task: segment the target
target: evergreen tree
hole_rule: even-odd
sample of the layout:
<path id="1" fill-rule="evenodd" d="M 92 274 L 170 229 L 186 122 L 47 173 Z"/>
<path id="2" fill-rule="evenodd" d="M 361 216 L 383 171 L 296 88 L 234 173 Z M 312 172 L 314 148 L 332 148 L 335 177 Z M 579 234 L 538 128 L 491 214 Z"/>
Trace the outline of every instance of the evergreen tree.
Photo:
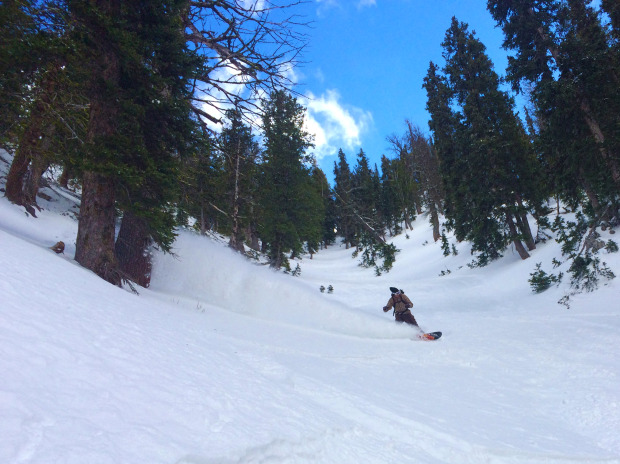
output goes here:
<path id="1" fill-rule="evenodd" d="M 433 145 L 439 159 L 440 171 L 445 194 L 444 208 L 448 227 L 454 231 L 458 241 L 465 240 L 468 231 L 471 227 L 471 219 L 470 210 L 467 206 L 469 199 L 469 193 L 461 179 L 469 168 L 465 157 L 461 155 L 458 145 L 459 139 L 462 135 L 459 130 L 460 124 L 459 114 L 452 110 L 451 105 L 453 95 L 446 78 L 441 74 L 438 66 L 431 62 L 423 85 L 427 93 L 427 110 L 431 116 L 429 126 L 434 136 Z"/>
<path id="2" fill-rule="evenodd" d="M 446 157 L 444 176 L 450 177 L 446 186 L 455 185 L 458 196 L 446 212 L 450 216 L 453 224 L 459 224 L 461 234 L 473 243 L 473 250 L 479 252 L 479 263 L 483 264 L 500 256 L 508 241 L 512 241 L 523 260 L 529 256 L 522 243 L 525 239 L 529 247 L 534 247 L 526 215 L 527 202 L 537 202 L 536 164 L 524 130 L 513 111 L 514 101 L 499 88 L 500 81 L 485 51 L 484 45 L 468 30 L 467 25 L 454 19 L 443 43 L 446 64 L 444 68 L 453 104 L 460 109 L 460 113 L 453 113 L 449 120 L 458 122 L 453 127 L 456 136 L 454 146 L 443 139 L 439 145 L 446 144 L 449 148 Z M 431 90 L 429 99 L 436 98 L 440 89 L 438 80 L 434 77 L 435 89 L 430 84 L 433 79 L 429 74 L 426 87 Z M 445 118 L 439 106 L 438 119 Z"/>
<path id="3" fill-rule="evenodd" d="M 188 105 L 189 81 L 196 64 L 182 34 L 181 14 L 188 4 L 184 1 L 172 0 L 156 4 L 99 1 L 89 2 L 68 1 L 69 9 L 86 49 L 86 57 L 91 64 L 88 95 L 90 102 L 90 114 L 86 138 L 82 151 L 82 199 L 75 260 L 112 283 L 119 284 L 123 276 L 114 247 L 115 206 L 141 219 L 141 230 L 148 231 L 148 237 L 138 241 L 140 247 L 151 239 L 165 250 L 169 249 L 174 238 L 173 210 L 168 206 L 173 197 L 178 156 L 183 154 L 193 131 Z"/>
<path id="4" fill-rule="evenodd" d="M 370 168 L 368 158 L 361 148 L 357 158 L 357 162 L 352 174 L 352 202 L 356 213 L 367 223 L 371 225 L 374 229 L 379 230 L 380 226 L 378 223 L 377 206 L 376 205 L 378 200 L 375 189 L 375 184 L 373 178 L 373 174 Z M 358 225 L 356 233 L 358 237 L 364 233 L 364 228 Z"/>
<path id="5" fill-rule="evenodd" d="M 207 132 L 202 137 L 202 143 L 197 145 L 194 151 L 181 160 L 181 164 L 179 176 L 179 190 L 177 204 L 177 222 L 182 225 L 186 225 L 190 216 L 196 219 L 195 227 L 202 235 L 211 229 L 216 229 L 217 217 L 222 214 L 216 210 L 213 205 L 217 204 L 219 199 L 224 198 L 224 169 L 220 158 L 215 155 L 214 143 Z"/>
<path id="6" fill-rule="evenodd" d="M 322 223 L 320 243 L 325 247 L 334 243 L 336 239 L 337 221 L 335 202 L 331 187 L 324 172 L 315 164 L 312 171 L 312 182 L 314 187 L 322 200 L 322 210 L 324 215 L 324 219 Z"/>
<path id="7" fill-rule="evenodd" d="M 302 240 L 306 245 L 306 250 L 312 258 L 313 254 L 318 252 L 325 237 L 325 229 L 327 217 L 327 209 L 326 196 L 329 196 L 328 184 L 325 175 L 314 161 L 311 169 L 310 169 L 308 182 L 305 191 L 304 207 L 301 217 L 302 225 L 300 228 L 300 236 Z"/>
<path id="8" fill-rule="evenodd" d="M 618 126 L 615 116 L 620 105 L 618 56 L 617 47 L 601 25 L 599 14 L 583 0 L 530 0 L 519 2 L 510 2 L 503 0 L 488 0 L 488 7 L 494 18 L 504 31 L 506 37 L 504 47 L 516 53 L 509 61 L 508 77 L 516 90 L 521 90 L 524 82 L 532 84 L 532 94 L 540 119 L 540 150 L 549 162 L 558 178 L 557 184 L 564 187 L 566 193 L 570 193 L 570 187 L 576 183 L 587 192 L 591 202 L 598 203 L 602 197 L 615 197 L 620 190 L 620 175 Z M 615 2 L 603 2 L 602 6 L 610 16 L 613 31 Z"/>
<path id="9" fill-rule="evenodd" d="M 256 194 L 256 186 L 254 180 L 257 174 L 257 165 L 259 153 L 259 148 L 253 137 L 251 128 L 244 124 L 241 112 L 237 109 L 227 111 L 228 125 L 223 128 L 219 143 L 224 169 L 226 204 L 230 226 L 228 232 L 230 236 L 229 246 L 237 251 L 244 252 L 244 242 L 246 230 L 250 227 L 252 216 L 254 198 Z"/>
<path id="10" fill-rule="evenodd" d="M 397 177 L 394 171 L 394 162 L 389 160 L 384 154 L 381 159 L 381 184 L 380 207 L 381 215 L 384 221 L 386 227 L 393 235 L 397 235 L 401 230 L 400 221 L 402 217 L 402 209 L 399 197 L 397 184 L 396 181 Z"/>
<path id="11" fill-rule="evenodd" d="M 76 42 L 64 3 L 58 1 L 28 2 L 4 2 L 0 7 L 0 32 L 5 41 L 0 49 L 0 109 L 4 117 L 0 123 L 0 143 L 5 143 L 7 148 L 15 150 L 13 162 L 7 176 L 5 196 L 12 202 L 24 206 L 33 216 L 37 207 L 36 199 L 41 177 L 51 163 L 65 163 L 85 134 L 85 124 L 87 103 L 82 85 L 84 65 L 75 59 L 81 46 Z"/>
<path id="12" fill-rule="evenodd" d="M 271 266 L 278 269 L 289 264 L 284 254 L 290 250 L 295 256 L 302 251 L 302 241 L 304 237 L 304 227 L 309 227 L 308 218 L 309 201 L 314 203 L 313 195 L 308 195 L 310 180 L 309 169 L 305 166 L 311 161 L 305 150 L 312 146 L 311 136 L 302 128 L 306 109 L 298 103 L 296 99 L 286 92 L 280 90 L 272 92 L 269 99 L 263 101 L 264 112 L 263 125 L 265 149 L 261 186 L 261 221 L 259 225 L 260 236 L 267 250 Z"/>
<path id="13" fill-rule="evenodd" d="M 334 163 L 334 191 L 337 221 L 337 227 L 339 235 L 343 237 L 346 248 L 355 245 L 356 230 L 354 217 L 353 176 L 344 153 L 341 148 L 338 153 L 338 161 Z"/>
<path id="14" fill-rule="evenodd" d="M 420 128 L 407 120 L 407 131 L 402 140 L 394 137 L 390 140 L 401 154 L 415 184 L 417 204 L 421 206 L 417 213 L 421 213 L 422 204 L 426 207 L 429 213 L 430 221 L 433 226 L 433 237 L 436 242 L 440 237 L 439 211 L 442 211 L 443 189 L 441 176 L 439 170 L 439 164 L 436 154 L 429 141 L 423 134 Z"/>

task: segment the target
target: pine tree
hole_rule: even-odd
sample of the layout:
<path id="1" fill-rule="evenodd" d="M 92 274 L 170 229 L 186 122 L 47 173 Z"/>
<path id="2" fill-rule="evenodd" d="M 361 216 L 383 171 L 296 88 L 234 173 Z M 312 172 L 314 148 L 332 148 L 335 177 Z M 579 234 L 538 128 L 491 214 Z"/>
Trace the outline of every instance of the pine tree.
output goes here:
<path id="1" fill-rule="evenodd" d="M 319 251 L 321 244 L 325 237 L 325 230 L 327 209 L 326 196 L 329 192 L 326 188 L 328 185 L 325 175 L 314 161 L 310 170 L 307 185 L 305 191 L 304 207 L 302 211 L 300 233 L 301 240 L 306 243 L 306 250 L 312 259 L 313 254 Z"/>
<path id="2" fill-rule="evenodd" d="M 219 138 L 219 145 L 223 163 L 226 201 L 226 208 L 231 228 L 227 231 L 230 235 L 229 246 L 237 251 L 244 252 L 245 232 L 251 223 L 254 198 L 256 194 L 255 178 L 257 173 L 257 165 L 259 154 L 259 147 L 252 134 L 251 128 L 244 123 L 242 113 L 237 109 L 227 111 L 228 125 L 224 127 Z"/>
<path id="3" fill-rule="evenodd" d="M 217 217 L 221 214 L 212 206 L 217 204 L 219 199 L 224 198 L 224 170 L 222 160 L 214 154 L 215 150 L 213 141 L 208 133 L 204 133 L 200 143 L 196 146 L 195 150 L 182 160 L 178 179 L 179 183 L 177 221 L 181 225 L 186 226 L 190 216 L 196 219 L 195 227 L 202 235 L 211 229 L 216 229 Z"/>
<path id="4" fill-rule="evenodd" d="M 312 183 L 322 200 L 323 220 L 321 230 L 320 244 L 325 247 L 334 243 L 336 239 L 336 234 L 337 220 L 335 202 L 331 187 L 324 172 L 315 164 L 312 171 Z"/>
<path id="5" fill-rule="evenodd" d="M 458 241 L 465 240 L 468 231 L 471 227 L 471 219 L 467 205 L 469 192 L 464 188 L 466 183 L 459 180 L 467 172 L 468 166 L 457 146 L 461 134 L 459 130 L 460 124 L 459 116 L 450 106 L 453 96 L 446 78 L 441 74 L 438 66 L 431 62 L 423 85 L 427 93 L 427 100 L 426 107 L 431 117 L 429 127 L 434 135 L 433 146 L 440 161 L 439 166 L 445 194 L 444 199 L 444 208 L 448 227 L 454 231 Z"/>
<path id="6" fill-rule="evenodd" d="M 406 120 L 407 131 L 403 139 L 402 146 L 406 150 L 413 176 L 417 177 L 418 187 L 420 194 L 419 201 L 425 205 L 428 210 L 431 223 L 433 227 L 433 237 L 435 241 L 439 240 L 440 236 L 439 212 L 442 212 L 443 190 L 441 176 L 439 170 L 439 163 L 436 153 L 431 145 L 430 141 L 424 136 L 420 128 L 414 125 L 411 121 Z"/>
<path id="7" fill-rule="evenodd" d="M 357 156 L 357 161 L 352 174 L 352 203 L 356 213 L 367 223 L 376 230 L 381 229 L 378 223 L 377 206 L 378 199 L 372 172 L 369 165 L 369 161 L 367 156 L 361 148 Z M 358 225 L 356 235 L 358 237 L 364 233 L 364 228 Z"/>
<path id="8" fill-rule="evenodd" d="M 297 100 L 285 91 L 273 91 L 268 100 L 263 100 L 264 114 L 263 118 L 264 144 L 264 160 L 260 192 L 261 200 L 261 215 L 259 229 L 260 236 L 266 246 L 271 266 L 278 269 L 289 264 L 285 254 L 289 251 L 296 255 L 302 251 L 302 241 L 304 237 L 304 223 L 307 219 L 308 200 L 314 201 L 313 197 L 308 195 L 310 175 L 306 166 L 311 160 L 306 151 L 312 144 L 311 137 L 303 128 L 305 109 Z"/>
<path id="9" fill-rule="evenodd" d="M 136 241 L 138 247 L 151 239 L 165 250 L 169 249 L 174 238 L 174 216 L 169 202 L 173 197 L 178 157 L 184 153 L 188 140 L 192 139 L 193 124 L 189 117 L 188 82 L 197 63 L 193 61 L 193 53 L 188 50 L 182 32 L 181 14 L 187 3 L 172 0 L 156 4 L 97 1 L 87 3 L 69 0 L 69 10 L 86 47 L 86 57 L 91 64 L 89 85 L 90 115 L 86 138 L 82 151 L 82 199 L 75 260 L 112 283 L 119 284 L 123 276 L 114 248 L 115 208 L 130 212 L 143 221 L 139 229 L 148 231 L 148 237 Z"/>
<path id="10" fill-rule="evenodd" d="M 509 61 L 508 76 L 515 90 L 521 90 L 524 82 L 531 83 L 533 99 L 539 112 L 541 132 L 541 151 L 555 169 L 559 185 L 568 187 L 577 183 L 588 192 L 589 198 L 596 203 L 601 195 L 615 197 L 620 189 L 620 175 L 618 126 L 614 118 L 620 103 L 617 50 L 607 36 L 596 11 L 582 0 L 530 0 L 519 2 L 510 2 L 503 0 L 488 0 L 488 7 L 494 18 L 504 31 L 506 37 L 504 47 L 516 53 Z M 613 21 L 616 9 L 605 1 L 603 5 Z M 591 171 L 594 165 L 603 167 L 597 172 Z M 580 165 L 588 168 L 582 171 Z"/>
<path id="11" fill-rule="evenodd" d="M 343 237 L 346 248 L 355 245 L 356 232 L 354 216 L 353 175 L 351 171 L 344 152 L 340 149 L 338 153 L 338 161 L 334 163 L 334 190 L 337 220 L 337 227 L 339 235 Z"/>
<path id="12" fill-rule="evenodd" d="M 394 235 L 400 234 L 401 229 L 400 223 L 402 216 L 403 209 L 400 202 L 396 180 L 396 176 L 394 166 L 394 162 L 383 155 L 381 159 L 381 192 L 380 209 L 381 215 L 385 223 L 385 227 Z"/>
<path id="13" fill-rule="evenodd" d="M 526 215 L 526 205 L 528 201 L 537 201 L 536 164 L 524 130 L 513 110 L 513 99 L 499 89 L 500 81 L 485 51 L 485 47 L 465 25 L 454 18 L 443 43 L 446 64 L 444 68 L 453 103 L 460 109 L 459 113 L 450 115 L 449 121 L 459 121 L 452 127 L 455 131 L 454 145 L 443 139 L 440 144 L 448 146 L 444 173 L 448 178 L 446 188 L 455 187 L 457 195 L 447 213 L 467 239 L 473 242 L 473 250 L 479 252 L 479 263 L 483 264 L 500 256 L 508 241 L 512 241 L 523 260 L 529 256 L 521 241 L 525 239 L 530 247 L 534 246 Z M 435 99 L 440 89 L 436 77 L 434 89 L 430 84 L 433 79 L 429 74 L 427 88 L 431 90 L 428 100 Z M 446 118 L 439 105 L 438 119 Z"/>
<path id="14" fill-rule="evenodd" d="M 12 202 L 24 206 L 32 215 L 36 214 L 39 181 L 50 164 L 65 162 L 85 133 L 86 101 L 81 83 L 83 65 L 75 65 L 75 55 L 79 53 L 80 45 L 75 41 L 64 3 L 55 1 L 37 2 L 24 1 L 18 2 L 5 2 L 0 5 L 0 30 L 5 41 L 0 49 L 0 109 L 4 117 L 0 125 L 0 143 L 4 142 L 8 148 L 15 150 L 13 162 L 7 176 L 5 196 Z"/>

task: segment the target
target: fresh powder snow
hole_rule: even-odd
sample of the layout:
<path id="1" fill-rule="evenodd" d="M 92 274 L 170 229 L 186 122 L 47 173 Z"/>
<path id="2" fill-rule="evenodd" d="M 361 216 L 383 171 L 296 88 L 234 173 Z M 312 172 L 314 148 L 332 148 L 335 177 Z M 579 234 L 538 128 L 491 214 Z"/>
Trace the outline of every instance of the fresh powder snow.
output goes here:
<path id="1" fill-rule="evenodd" d="M 552 272 L 551 259 L 561 257 L 556 242 L 541 243 L 525 262 L 510 248 L 503 258 L 483 268 L 468 268 L 472 258 L 468 243 L 455 244 L 460 254 L 444 258 L 439 242 L 434 244 L 426 216 L 414 221 L 414 230 L 391 239 L 400 251 L 392 271 L 377 277 L 372 269 L 361 268 L 345 247 L 337 245 L 295 262 L 302 269 L 299 278 L 283 274 L 228 250 L 225 240 L 180 230 L 172 254 L 155 253 L 151 288 L 134 293 L 108 284 L 74 262 L 78 196 L 51 183 L 36 219 L 1 197 L 0 210 L 0 464 L 101 464 L 400 463 L 501 464 L 620 463 L 620 296 L 618 279 L 603 283 L 598 291 L 572 296 L 570 309 L 556 303 L 569 290 L 567 281 L 536 296 L 527 281 L 537 262 Z M 414 303 L 413 313 L 425 331 L 444 331 L 439 341 L 419 341 L 413 328 L 395 323 L 391 312 L 383 313 L 391 285 L 403 289 Z M 620 274 L 620 252 L 601 256 L 614 273 Z M 0 151 L 0 167 L 3 180 L 11 157 Z M 67 246 L 60 256 L 48 248 L 61 239 Z M 603 240 L 616 238 L 602 230 Z M 333 293 L 319 291 L 332 285 Z"/>

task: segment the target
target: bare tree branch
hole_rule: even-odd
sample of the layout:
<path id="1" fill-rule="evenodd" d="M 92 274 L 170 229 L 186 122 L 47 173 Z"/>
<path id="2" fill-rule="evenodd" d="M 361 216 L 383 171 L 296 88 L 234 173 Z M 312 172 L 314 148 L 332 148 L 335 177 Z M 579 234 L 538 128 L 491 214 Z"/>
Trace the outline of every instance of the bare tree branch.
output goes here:
<path id="1" fill-rule="evenodd" d="M 294 82 L 292 71 L 299 61 L 307 42 L 307 35 L 301 31 L 310 24 L 292 11 L 308 1 L 264 0 L 207 0 L 203 1 L 191 1 L 183 19 L 185 39 L 203 60 L 203 72 L 196 77 L 194 105 L 195 113 L 210 122 L 219 124 L 224 111 L 236 103 L 247 117 L 247 113 L 253 116 L 260 114 L 260 98 L 275 89 L 286 89 L 293 93 Z M 199 94 L 204 94 L 207 98 L 201 98 Z"/>

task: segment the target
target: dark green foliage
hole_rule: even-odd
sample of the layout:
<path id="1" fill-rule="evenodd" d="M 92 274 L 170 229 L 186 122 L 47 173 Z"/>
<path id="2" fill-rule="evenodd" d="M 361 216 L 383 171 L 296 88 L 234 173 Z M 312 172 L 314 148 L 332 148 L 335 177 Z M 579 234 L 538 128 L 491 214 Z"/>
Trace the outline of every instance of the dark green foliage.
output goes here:
<path id="1" fill-rule="evenodd" d="M 598 235 L 593 226 L 597 222 L 588 219 L 583 213 L 577 212 L 575 221 L 566 221 L 558 215 L 550 229 L 556 233 L 556 241 L 561 244 L 562 254 L 572 261 L 569 270 L 571 277 L 571 287 L 573 291 L 570 295 L 583 291 L 590 292 L 597 288 L 600 278 L 608 280 L 615 278 L 614 274 L 598 256 L 599 250 L 605 249 L 609 252 L 613 252 L 615 243 L 610 241 L 606 244 L 598 239 Z M 570 294 L 561 303 L 568 306 Z M 561 263 L 554 258 L 554 267 L 558 267 Z"/>
<path id="2" fill-rule="evenodd" d="M 82 156 L 74 161 L 81 170 L 99 173 L 115 184 L 117 207 L 131 212 L 147 222 L 151 238 L 165 250 L 169 249 L 174 239 L 174 210 L 170 205 L 175 196 L 179 159 L 191 152 L 197 126 L 190 116 L 189 96 L 191 91 L 190 82 L 200 65 L 198 58 L 187 46 L 182 31 L 181 13 L 187 5 L 186 1 L 170 0 L 163 2 L 124 2 L 114 9 L 99 8 L 97 4 L 69 1 L 69 10 L 75 21 L 77 38 L 84 44 L 82 60 L 92 64 L 91 69 L 89 96 L 92 102 L 104 102 L 100 112 L 99 119 L 91 118 L 88 137 L 80 151 Z M 115 58 L 111 66 L 102 56 Z M 103 73 L 99 66 L 108 66 Z"/>
<path id="3" fill-rule="evenodd" d="M 300 276 L 301 274 L 301 268 L 299 264 L 298 263 L 293 271 L 291 271 L 291 275 L 294 277 Z"/>
<path id="4" fill-rule="evenodd" d="M 583 255 L 575 257 L 569 269 L 571 276 L 571 287 L 578 291 L 592 292 L 598 287 L 599 277 L 608 280 L 615 278 L 615 274 L 608 268 L 605 262 L 601 262 L 599 258 L 588 252 Z"/>
<path id="5" fill-rule="evenodd" d="M 394 264 L 396 253 L 399 251 L 394 244 L 390 243 L 380 242 L 373 240 L 371 236 L 363 234 L 356 249 L 353 253 L 354 258 L 361 256 L 360 266 L 368 268 L 373 267 L 377 276 L 379 276 L 384 272 L 389 272 Z"/>
<path id="6" fill-rule="evenodd" d="M 516 91 L 529 86 L 537 122 L 536 145 L 546 169 L 547 182 L 557 194 L 571 202 L 579 201 L 580 192 L 585 192 L 594 211 L 602 211 L 620 191 L 620 167 L 618 155 L 620 151 L 620 129 L 616 116 L 620 108 L 620 87 L 618 83 L 620 68 L 617 29 L 617 2 L 602 2 L 601 6 L 611 19 L 610 27 L 606 29 L 601 22 L 601 15 L 587 2 L 580 0 L 528 0 L 517 2 L 502 0 L 488 0 L 488 7 L 494 18 L 504 31 L 506 37 L 504 46 L 516 54 L 509 60 L 508 77 Z"/>
<path id="7" fill-rule="evenodd" d="M 529 256 L 522 243 L 526 241 L 530 250 L 535 246 L 527 220 L 527 204 L 534 205 L 541 200 L 536 160 L 523 127 L 513 111 L 513 99 L 500 89 L 500 80 L 485 52 L 485 47 L 465 25 L 454 18 L 443 43 L 445 63 L 442 77 L 437 66 L 431 63 L 424 85 L 428 95 L 427 108 L 431 114 L 431 126 L 445 186 L 447 226 L 455 231 L 457 241 L 466 239 L 472 242 L 474 252 L 478 253 L 477 265 L 484 265 L 501 256 L 508 243 L 512 242 L 523 259 Z"/>
<path id="8" fill-rule="evenodd" d="M 215 157 L 213 143 L 209 137 L 205 135 L 202 139 L 202 143 L 190 154 L 182 159 L 178 180 L 177 221 L 182 225 L 186 225 L 190 216 L 197 220 L 195 227 L 203 233 L 214 227 L 220 214 L 213 206 L 218 200 L 224 196 L 223 181 L 223 169 L 220 158 Z"/>
<path id="9" fill-rule="evenodd" d="M 312 160 L 305 152 L 312 144 L 310 136 L 303 129 L 305 110 L 291 95 L 283 91 L 275 91 L 263 103 L 265 109 L 263 124 L 265 146 L 261 180 L 260 199 L 262 213 L 259 226 L 260 235 L 266 247 L 271 266 L 277 268 L 288 265 L 285 253 L 290 251 L 294 256 L 301 253 L 303 241 L 321 229 L 323 216 L 318 215 L 322 202 L 316 189 L 312 189 L 309 164 Z"/>
<path id="10" fill-rule="evenodd" d="M 393 235 L 397 235 L 402 231 L 401 220 L 403 213 L 402 204 L 399 197 L 399 191 L 397 183 L 397 175 L 395 171 L 394 162 L 383 155 L 381 159 L 381 195 L 379 208 L 385 229 L 386 227 Z"/>
<path id="11" fill-rule="evenodd" d="M 311 199 L 309 214 L 314 217 L 323 219 L 320 221 L 311 220 L 306 233 L 307 250 L 311 255 L 319 250 L 321 245 L 326 246 L 335 242 L 336 236 L 336 221 L 334 209 L 334 202 L 330 187 L 324 172 L 318 166 L 314 165 L 312 169 L 311 180 L 311 188 L 314 192 Z"/>
<path id="12" fill-rule="evenodd" d="M 335 183 L 334 187 L 335 205 L 338 233 L 343 238 L 347 248 L 356 244 L 356 232 L 354 215 L 355 211 L 353 192 L 354 187 L 352 174 L 344 153 L 341 148 L 338 153 L 338 161 L 334 163 L 334 178 Z"/>
<path id="13" fill-rule="evenodd" d="M 20 125 L 28 116 L 28 108 L 34 98 L 35 84 L 52 60 L 56 60 L 60 46 L 63 24 L 56 24 L 56 17 L 52 12 L 52 8 L 56 2 L 44 1 L 23 0 L 21 1 L 5 1 L 0 4 L 0 35 L 2 42 L 0 49 L 0 115 L 0 144 L 16 143 L 20 130 Z"/>
<path id="14" fill-rule="evenodd" d="M 562 278 L 562 274 L 556 275 L 552 274 L 548 274 L 541 269 L 541 263 L 537 263 L 535 271 L 530 274 L 530 278 L 528 281 L 534 293 L 541 293 L 551 287 L 551 285 L 556 284 L 560 282 Z"/>
<path id="15" fill-rule="evenodd" d="M 256 211 L 254 201 L 258 187 L 257 179 L 260 150 L 258 144 L 254 139 L 251 128 L 243 122 L 243 116 L 239 109 L 233 109 L 226 112 L 227 121 L 217 141 L 219 160 L 221 167 L 221 183 L 220 188 L 224 190 L 219 193 L 222 198 L 214 199 L 213 204 L 217 204 L 219 210 L 226 213 L 219 216 L 220 220 L 218 226 L 220 231 L 230 236 L 229 246 L 237 251 L 244 252 L 244 240 L 252 237 L 246 237 L 246 233 L 256 222 Z"/>
<path id="16" fill-rule="evenodd" d="M 561 244 L 562 254 L 572 257 L 577 255 L 582 242 L 583 237 L 588 228 L 588 223 L 587 219 L 583 213 L 579 212 L 576 215 L 576 221 L 565 221 L 562 217 L 557 216 L 552 225 L 551 230 L 556 233 L 556 241 Z"/>

